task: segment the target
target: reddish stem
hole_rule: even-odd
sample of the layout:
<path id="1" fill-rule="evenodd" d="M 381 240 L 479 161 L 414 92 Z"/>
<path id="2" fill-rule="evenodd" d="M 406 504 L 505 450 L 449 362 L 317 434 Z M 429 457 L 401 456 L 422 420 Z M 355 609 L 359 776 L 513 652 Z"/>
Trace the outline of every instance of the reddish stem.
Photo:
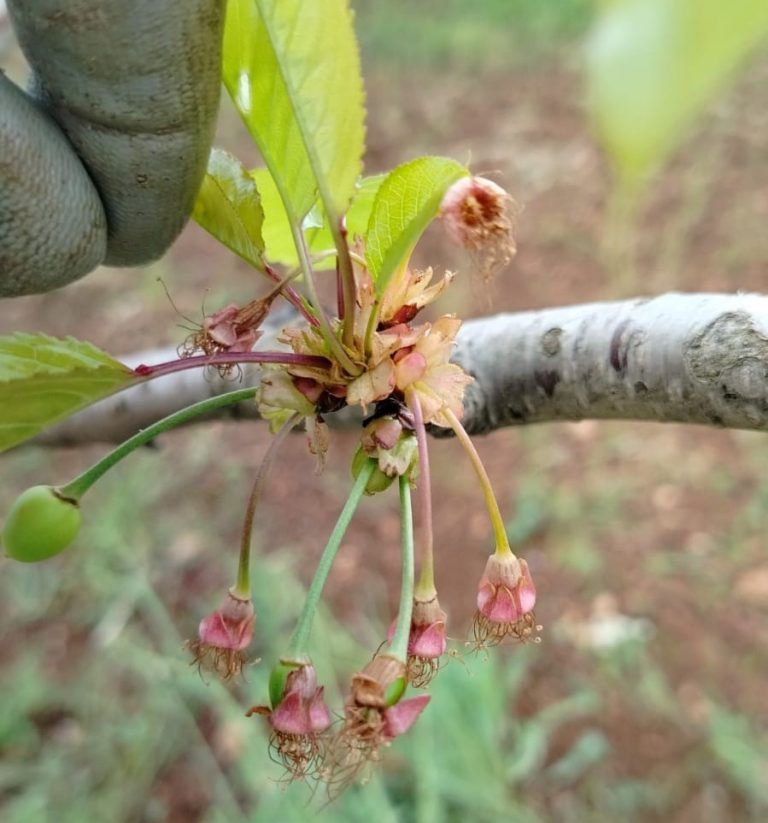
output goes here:
<path id="1" fill-rule="evenodd" d="M 343 320 L 345 309 L 343 284 L 339 264 L 337 258 L 336 269 L 337 311 L 339 319 Z"/>
<path id="2" fill-rule="evenodd" d="M 407 404 L 413 415 L 415 432 L 417 440 L 419 460 L 419 475 L 417 487 L 420 510 L 419 514 L 420 576 L 416 588 L 416 594 L 422 599 L 435 595 L 433 544 L 432 493 L 426 429 L 420 402 L 417 392 L 408 387 L 405 394 Z"/>
<path id="3" fill-rule="evenodd" d="M 291 286 L 286 284 L 283 288 L 281 293 L 302 315 L 311 326 L 319 326 L 319 321 L 308 308 L 297 291 Z M 281 278 L 278 272 L 267 264 L 265 267 L 265 271 L 268 276 L 277 283 L 281 282 Z"/>
<path id="4" fill-rule="evenodd" d="M 234 365 L 246 363 L 294 365 L 300 365 L 321 368 L 326 368 L 330 362 L 324 357 L 309 355 L 303 355 L 286 352 L 265 352 L 249 352 L 231 353 L 225 352 L 209 355 L 201 355 L 184 358 L 153 365 L 141 364 L 135 367 L 133 371 L 138 376 L 149 379 L 189 369 L 207 366 Z"/>

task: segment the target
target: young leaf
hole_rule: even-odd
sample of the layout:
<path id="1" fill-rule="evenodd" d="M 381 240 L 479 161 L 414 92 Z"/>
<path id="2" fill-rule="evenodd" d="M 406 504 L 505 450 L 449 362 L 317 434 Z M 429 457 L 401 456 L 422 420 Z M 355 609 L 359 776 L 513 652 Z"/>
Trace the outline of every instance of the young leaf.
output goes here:
<path id="1" fill-rule="evenodd" d="M 365 177 L 358 181 L 352 201 L 346 215 L 346 227 L 349 238 L 353 241 L 356 236 L 365 238 L 375 199 L 381 186 L 387 175 L 382 173 L 374 176 Z"/>
<path id="2" fill-rule="evenodd" d="M 449 158 L 427 156 L 420 158 L 400 166 L 388 174 L 381 184 L 376 194 L 369 220 L 366 238 L 366 259 L 378 293 L 382 293 L 395 270 L 408 259 L 416 243 L 431 221 L 437 216 L 442 199 L 447 189 L 458 179 L 469 174 L 465 166 Z"/>
<path id="3" fill-rule="evenodd" d="M 684 130 L 701 111 L 741 61 L 768 33 L 768 2 L 764 0 L 625 0 L 608 5 L 587 44 L 587 76 L 590 108 L 597 131 L 625 183 L 638 183 L 659 165 L 681 137 Z"/>
<path id="4" fill-rule="evenodd" d="M 214 148 L 209 158 L 207 171 L 194 206 L 193 216 L 200 226 L 241 257 L 261 271 L 264 271 L 262 228 L 264 217 L 258 189 L 247 171 L 237 159 L 225 151 Z"/>
<path id="5" fill-rule="evenodd" d="M 313 206 L 319 193 L 325 212 L 334 218 L 345 211 L 360 172 L 364 140 L 364 109 L 359 57 L 347 0 L 229 0 L 224 38 L 223 80 L 276 182 L 291 217 L 301 222 Z"/>
<path id="6" fill-rule="evenodd" d="M 264 213 L 263 234 L 267 258 L 270 262 L 281 263 L 290 267 L 298 266 L 298 259 L 289 221 L 274 180 L 268 169 L 263 167 L 248 172 L 260 192 Z M 315 206 L 308 214 L 303 223 L 307 245 L 311 252 L 315 253 L 334 248 L 333 241 L 323 216 L 318 214 L 319 207 Z M 335 257 L 329 257 L 315 264 L 315 270 L 330 269 L 335 267 Z"/>
<path id="7" fill-rule="evenodd" d="M 266 256 L 270 262 L 277 262 L 292 267 L 298 266 L 298 260 L 287 216 L 273 179 L 268 169 L 262 167 L 249 172 L 259 191 L 264 211 L 263 235 L 266 248 Z M 364 237 L 376 193 L 385 176 L 381 174 L 361 179 L 357 184 L 352 200 L 346 215 L 346 225 L 349 237 L 353 240 L 357 236 Z M 335 249 L 327 220 L 317 203 L 303 222 L 308 248 L 314 254 Z M 333 269 L 337 263 L 334 255 L 315 262 L 314 270 Z"/>
<path id="8" fill-rule="evenodd" d="M 133 371 L 90 344 L 70 338 L 59 339 L 37 334 L 19 333 L 0 338 L 0 452 L 35 435 L 46 426 L 118 390 L 135 378 Z"/>

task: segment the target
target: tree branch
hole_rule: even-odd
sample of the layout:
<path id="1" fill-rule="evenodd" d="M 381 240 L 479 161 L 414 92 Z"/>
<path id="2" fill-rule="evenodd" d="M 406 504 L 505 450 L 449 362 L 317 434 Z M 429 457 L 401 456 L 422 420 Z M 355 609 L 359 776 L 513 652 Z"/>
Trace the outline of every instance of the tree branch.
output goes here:
<path id="1" fill-rule="evenodd" d="M 464 424 L 471 433 L 484 433 L 501 427 L 553 421 L 592 419 L 650 420 L 768 431 L 768 295 L 670 294 L 655 298 L 582 305 L 503 315 L 469 321 L 462 328 L 454 359 L 476 378 L 466 395 Z M 153 381 L 106 400 L 49 430 L 36 441 L 57 445 L 123 439 L 149 423 L 188 404 L 236 387 L 233 381 L 200 372 L 184 372 Z M 169 351 L 152 351 L 123 359 L 131 363 L 167 360 Z M 284 315 L 273 318 L 263 347 L 272 346 L 277 329 L 288 322 Z M 243 367 L 243 386 L 258 381 L 258 369 Z M 256 417 L 252 403 L 228 412 L 239 416 Z"/>

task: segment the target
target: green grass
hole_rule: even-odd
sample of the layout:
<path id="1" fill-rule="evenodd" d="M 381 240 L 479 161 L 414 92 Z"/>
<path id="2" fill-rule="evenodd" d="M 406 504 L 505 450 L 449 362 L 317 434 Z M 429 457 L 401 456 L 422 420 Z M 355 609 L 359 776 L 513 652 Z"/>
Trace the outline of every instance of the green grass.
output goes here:
<path id="1" fill-rule="evenodd" d="M 165 821 L 172 810 L 190 808 L 190 818 L 218 823 L 319 821 L 416 823 L 594 821 L 668 819 L 701 781 L 725 789 L 744 806 L 744 821 L 764 819 L 768 804 L 761 775 L 768 756 L 768 741 L 748 715 L 713 691 L 708 721 L 674 763 L 664 762 L 662 773 L 628 774 L 614 769 L 612 727 L 603 725 L 619 698 L 631 722 L 674 730 L 689 725 L 653 634 L 575 653 L 552 626 L 542 646 L 506 649 L 449 661 L 432 686 L 433 701 L 412 732 L 388 749 L 366 787 L 355 787 L 327 809 L 301 785 L 282 786 L 279 769 L 267 758 L 263 722 L 243 717 L 244 707 L 264 700 L 268 667 L 287 636 L 301 596 L 293 571 L 297 558 L 278 552 L 257 563 L 257 652 L 263 659 L 234 690 L 202 681 L 189 666 L 182 640 L 218 599 L 230 572 L 230 558 L 212 547 L 240 516 L 235 502 L 222 493 L 206 518 L 193 494 L 175 496 L 174 479 L 190 490 L 223 451 L 215 434 L 199 432 L 194 438 L 165 442 L 163 452 L 138 454 L 108 477 L 88 504 L 85 530 L 76 548 L 52 562 L 31 567 L 4 561 L 0 581 L 0 618 L 3 628 L 0 727 L 0 817 L 8 823 Z M 523 487 L 510 531 L 521 542 L 536 541 L 549 527 L 556 559 L 595 541 L 577 501 L 597 506 L 601 536 L 621 528 L 624 496 L 607 487 L 601 508 L 597 468 L 587 471 L 580 490 L 540 473 L 538 481 Z M 336 707 L 341 699 L 337 686 L 370 654 L 350 638 L 349 632 L 324 613 L 315 631 L 316 661 Z M 32 451 L 4 457 L 3 505 L 16 485 L 36 481 L 45 470 L 43 453 Z M 604 568 L 574 558 L 562 571 L 598 591 Z M 529 435 L 530 456 L 546 453 L 546 434 Z M 699 575 L 690 581 L 704 601 L 715 581 Z M 380 636 L 384 627 L 356 623 L 355 635 Z M 244 471 L 228 460 L 227 482 L 238 485 Z M 599 448 L 591 463 L 614 452 L 611 445 Z M 627 493 L 634 481 L 629 476 L 619 483 Z M 552 693 L 539 701 L 539 683 Z M 546 496 L 541 489 L 557 486 L 557 494 Z"/>
<path id="2" fill-rule="evenodd" d="M 527 61 L 582 34 L 591 18 L 592 0 L 483 0 L 477 3 L 469 3 L 464 0 L 426 0 L 416 3 L 405 0 L 391 0 L 385 3 L 378 0 L 360 0 L 353 4 L 357 11 L 356 27 L 364 55 L 373 62 L 383 63 L 392 69 L 404 64 L 410 67 L 438 67 L 442 65 L 471 68 L 488 68 Z"/>

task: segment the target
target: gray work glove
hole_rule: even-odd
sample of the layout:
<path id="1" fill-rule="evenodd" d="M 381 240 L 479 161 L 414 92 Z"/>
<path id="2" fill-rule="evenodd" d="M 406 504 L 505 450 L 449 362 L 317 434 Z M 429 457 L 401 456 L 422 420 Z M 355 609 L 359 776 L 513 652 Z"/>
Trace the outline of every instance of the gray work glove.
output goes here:
<path id="1" fill-rule="evenodd" d="M 119 266 L 144 264 L 162 256 L 188 219 L 205 170 L 214 131 L 220 88 L 220 58 L 225 0 L 8 0 L 8 7 L 20 44 L 34 72 L 29 95 L 15 86 L 0 72 L 0 296 L 6 297 L 51 291 L 83 276 L 102 263 Z"/>

